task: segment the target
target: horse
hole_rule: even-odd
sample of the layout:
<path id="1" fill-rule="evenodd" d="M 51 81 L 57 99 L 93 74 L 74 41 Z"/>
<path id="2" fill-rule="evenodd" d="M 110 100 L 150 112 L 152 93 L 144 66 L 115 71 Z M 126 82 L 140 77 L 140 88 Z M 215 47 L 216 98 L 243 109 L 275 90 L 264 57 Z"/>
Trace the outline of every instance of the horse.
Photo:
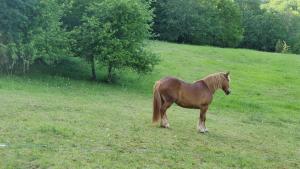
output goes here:
<path id="1" fill-rule="evenodd" d="M 178 79 L 173 77 L 166 77 L 156 82 L 153 88 L 153 117 L 152 119 L 153 123 L 158 122 L 161 118 L 161 127 L 166 128 L 170 127 L 168 120 L 166 111 L 174 102 L 179 106 L 185 108 L 196 109 L 200 109 L 200 114 L 198 126 L 198 131 L 201 133 L 209 132 L 205 125 L 206 117 L 206 113 L 209 106 L 212 102 L 215 91 L 219 89 L 222 89 L 226 95 L 229 95 L 231 92 L 229 84 L 230 82 L 230 73 L 219 72 L 207 76 L 191 84 Z"/>

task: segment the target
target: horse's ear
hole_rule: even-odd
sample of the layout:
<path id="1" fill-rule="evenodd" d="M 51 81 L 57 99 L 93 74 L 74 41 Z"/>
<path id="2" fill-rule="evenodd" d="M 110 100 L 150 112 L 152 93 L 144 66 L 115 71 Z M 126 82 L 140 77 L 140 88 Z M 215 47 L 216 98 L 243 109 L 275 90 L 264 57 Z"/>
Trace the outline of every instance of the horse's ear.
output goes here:
<path id="1" fill-rule="evenodd" d="M 228 77 L 230 73 L 229 70 L 226 74 L 225 72 L 225 76 Z"/>

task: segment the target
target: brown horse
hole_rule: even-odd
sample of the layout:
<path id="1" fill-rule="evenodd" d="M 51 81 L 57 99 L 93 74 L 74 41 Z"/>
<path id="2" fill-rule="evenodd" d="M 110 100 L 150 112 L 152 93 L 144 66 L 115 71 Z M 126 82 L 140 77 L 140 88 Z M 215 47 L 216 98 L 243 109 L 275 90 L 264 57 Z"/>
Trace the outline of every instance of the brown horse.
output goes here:
<path id="1" fill-rule="evenodd" d="M 206 113 L 210 104 L 212 103 L 213 95 L 217 89 L 222 89 L 226 95 L 230 94 L 229 80 L 230 82 L 229 72 L 227 73 L 220 72 L 220 73 L 211 74 L 202 79 L 197 81 L 192 84 L 187 83 L 181 80 L 171 77 L 167 77 L 160 80 L 155 83 L 153 93 L 154 97 L 153 102 L 153 122 L 157 122 L 161 117 L 161 127 L 168 128 L 169 126 L 166 110 L 175 102 L 179 106 L 186 108 L 200 109 L 200 117 L 198 127 L 199 132 L 203 133 L 208 131 L 205 125 L 206 117 Z"/>

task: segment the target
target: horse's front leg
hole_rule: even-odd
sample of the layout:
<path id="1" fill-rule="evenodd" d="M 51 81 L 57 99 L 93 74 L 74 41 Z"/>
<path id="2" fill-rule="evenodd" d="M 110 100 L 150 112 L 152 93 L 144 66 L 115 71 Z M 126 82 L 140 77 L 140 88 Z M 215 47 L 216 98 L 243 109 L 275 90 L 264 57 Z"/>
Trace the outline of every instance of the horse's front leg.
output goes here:
<path id="1" fill-rule="evenodd" d="M 204 133 L 208 131 L 208 130 L 205 125 L 206 117 L 206 113 L 208 109 L 208 106 L 204 106 L 200 108 L 200 116 L 199 120 L 198 129 L 200 133 Z"/>

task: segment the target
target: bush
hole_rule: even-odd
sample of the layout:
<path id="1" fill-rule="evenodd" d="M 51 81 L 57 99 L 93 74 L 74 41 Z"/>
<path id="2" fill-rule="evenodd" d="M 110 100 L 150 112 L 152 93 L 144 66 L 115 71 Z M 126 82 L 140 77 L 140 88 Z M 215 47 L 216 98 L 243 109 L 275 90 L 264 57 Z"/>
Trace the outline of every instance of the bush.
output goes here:
<path id="1" fill-rule="evenodd" d="M 290 48 L 284 40 L 278 40 L 275 47 L 275 51 L 278 53 L 288 53 L 289 52 L 289 48 Z"/>

